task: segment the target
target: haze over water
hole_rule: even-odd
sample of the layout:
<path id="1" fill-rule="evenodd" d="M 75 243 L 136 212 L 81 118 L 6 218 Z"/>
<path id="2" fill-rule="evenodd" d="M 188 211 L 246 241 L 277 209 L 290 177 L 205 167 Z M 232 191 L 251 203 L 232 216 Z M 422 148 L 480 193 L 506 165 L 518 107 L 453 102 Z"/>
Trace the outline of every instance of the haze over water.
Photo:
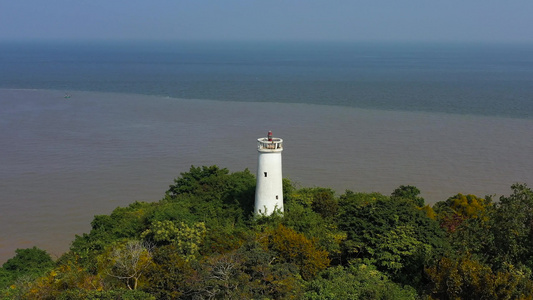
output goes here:
<path id="1" fill-rule="evenodd" d="M 388 194 L 401 184 L 417 185 L 428 202 L 440 201 L 459 193 L 509 195 L 511 183 L 518 182 L 533 184 L 533 52 L 529 46 L 495 45 L 364 44 L 202 43 L 170 44 L 99 44 L 71 45 L 63 43 L 2 43 L 0 47 L 0 202 L 0 226 L 4 229 L 0 239 L 0 262 L 12 256 L 14 249 L 36 245 L 58 255 L 67 249 L 75 234 L 87 232 L 94 214 L 109 214 L 116 206 L 124 206 L 134 201 L 158 201 L 173 179 L 193 165 L 217 165 L 236 171 L 256 168 L 256 140 L 270 130 L 284 139 L 283 174 L 301 186 L 331 187 L 342 193 L 345 189 Z"/>

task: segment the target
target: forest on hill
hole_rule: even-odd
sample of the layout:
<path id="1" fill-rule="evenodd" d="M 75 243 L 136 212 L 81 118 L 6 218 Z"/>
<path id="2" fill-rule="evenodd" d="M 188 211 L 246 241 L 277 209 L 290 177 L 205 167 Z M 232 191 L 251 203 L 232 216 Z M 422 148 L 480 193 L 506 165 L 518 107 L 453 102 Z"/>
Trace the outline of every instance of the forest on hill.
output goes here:
<path id="1" fill-rule="evenodd" d="M 109 215 L 95 215 L 90 232 L 76 237 L 68 252 L 55 261 L 44 251 L 38 248 L 19 249 L 0 269 L 0 294 L 3 299 L 533 299 L 533 191 L 525 184 L 512 185 L 510 195 L 497 198 L 458 194 L 429 207 L 415 186 L 400 186 L 388 195 L 347 191 L 338 196 L 332 189 L 320 187 L 297 188 L 288 180 L 284 179 L 285 212 L 267 217 L 254 217 L 253 212 L 256 178 L 248 170 L 234 172 L 215 166 L 191 167 L 188 172 L 181 173 L 159 202 L 136 202 L 126 207 L 118 207 Z"/>

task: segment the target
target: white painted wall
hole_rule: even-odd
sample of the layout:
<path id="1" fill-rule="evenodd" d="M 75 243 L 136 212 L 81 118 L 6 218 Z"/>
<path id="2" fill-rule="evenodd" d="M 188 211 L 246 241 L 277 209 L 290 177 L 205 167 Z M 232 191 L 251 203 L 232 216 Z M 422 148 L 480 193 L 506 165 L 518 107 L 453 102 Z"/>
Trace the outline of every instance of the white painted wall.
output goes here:
<path id="1" fill-rule="evenodd" d="M 255 197 L 255 214 L 270 215 L 277 209 L 283 214 L 283 201 L 282 170 L 282 157 L 281 153 L 283 149 L 281 146 L 282 140 L 280 139 L 273 139 L 280 145 L 273 149 L 268 149 L 267 148 L 260 146 L 269 140 L 265 138 L 258 139 L 258 154 L 257 181 Z"/>

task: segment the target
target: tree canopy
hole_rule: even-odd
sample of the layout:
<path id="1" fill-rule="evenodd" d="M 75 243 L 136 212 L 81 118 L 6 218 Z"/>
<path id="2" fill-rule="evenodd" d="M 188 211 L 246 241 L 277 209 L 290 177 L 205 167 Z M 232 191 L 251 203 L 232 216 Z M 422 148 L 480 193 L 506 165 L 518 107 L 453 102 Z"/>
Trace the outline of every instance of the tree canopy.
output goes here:
<path id="1" fill-rule="evenodd" d="M 247 170 L 236 172 L 214 166 L 193 167 L 180 174 L 158 202 L 135 202 L 126 207 L 118 207 L 109 214 L 95 216 L 89 232 L 75 238 L 68 252 L 55 261 L 43 250 L 37 248 L 21 249 L 0 268 L 0 295 L 7 299 L 379 299 L 530 299 L 533 294 L 533 192 L 524 184 L 513 184 L 511 194 L 493 201 L 491 197 L 458 194 L 431 206 L 425 203 L 418 188 L 403 184 L 388 195 L 348 191 L 338 196 L 333 189 L 323 187 L 297 188 L 288 180 L 284 178 L 285 213 L 267 216 L 253 216 L 255 177 Z"/>

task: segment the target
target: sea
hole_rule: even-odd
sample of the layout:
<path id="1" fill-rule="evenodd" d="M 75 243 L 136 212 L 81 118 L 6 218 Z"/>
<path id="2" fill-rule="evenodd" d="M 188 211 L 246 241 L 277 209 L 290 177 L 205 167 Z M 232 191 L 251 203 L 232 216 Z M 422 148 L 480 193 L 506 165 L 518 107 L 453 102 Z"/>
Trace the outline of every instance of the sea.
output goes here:
<path id="1" fill-rule="evenodd" d="M 257 170 L 257 140 L 271 130 L 275 137 L 284 138 L 283 174 L 298 187 L 330 187 L 340 195 L 346 191 L 390 193 L 401 185 L 417 186 L 429 205 L 460 193 L 497 197 L 510 194 L 512 183 L 533 183 L 533 45 L 517 44 L 384 43 L 372 42 L 259 42 L 181 41 L 165 42 L 129 41 L 0 41 L 0 229 L 0 264 L 13 256 L 16 249 L 38 246 L 57 258 L 67 250 L 75 235 L 89 232 L 92 218 L 137 201 L 159 201 L 174 179 L 193 166 L 216 165 L 235 171 Z"/>

